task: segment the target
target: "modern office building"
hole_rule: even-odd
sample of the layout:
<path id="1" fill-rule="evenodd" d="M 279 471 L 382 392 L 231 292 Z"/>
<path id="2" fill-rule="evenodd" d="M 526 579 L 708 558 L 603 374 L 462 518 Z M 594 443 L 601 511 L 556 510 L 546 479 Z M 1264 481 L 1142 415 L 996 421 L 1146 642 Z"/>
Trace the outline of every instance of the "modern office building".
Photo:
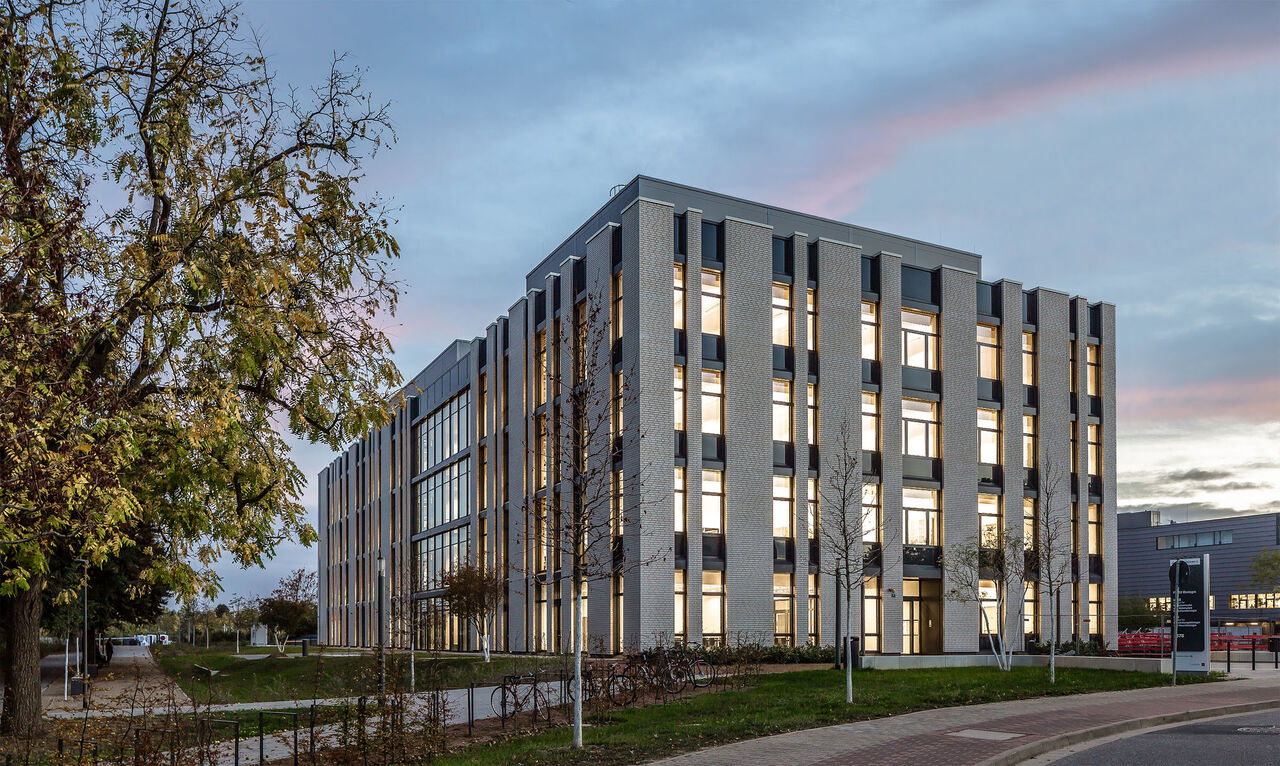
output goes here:
<path id="1" fill-rule="evenodd" d="M 1260 552 L 1280 548 L 1280 513 L 1242 515 L 1199 521 L 1162 524 L 1160 512 L 1155 510 L 1118 514 L 1118 595 L 1122 598 L 1144 598 L 1162 614 L 1169 614 L 1170 588 L 1168 577 L 1170 562 L 1179 557 L 1210 554 L 1210 621 L 1213 628 L 1233 633 L 1275 635 L 1280 634 L 1280 593 L 1253 584 L 1249 564 Z"/>
<path id="2" fill-rule="evenodd" d="M 880 568 L 851 617 L 862 624 L 867 652 L 966 653 L 980 649 L 980 605 L 948 600 L 947 549 L 1001 524 L 1014 535 L 1035 524 L 1041 468 L 1057 466 L 1062 478 L 1057 515 L 1070 529 L 1075 580 L 1062 596 L 1058 636 L 1101 635 L 1114 645 L 1116 625 L 1105 617 L 1116 598 L 1115 307 L 1006 280 L 984 281 L 978 255 L 639 175 L 527 274 L 525 294 L 475 339 L 455 341 L 410 382 L 391 422 L 352 446 L 319 475 L 320 641 L 366 647 L 377 640 L 378 559 L 385 565 L 385 621 L 392 644 L 475 649 L 476 637 L 446 613 L 436 578 L 457 561 L 480 559 L 511 574 L 494 645 L 508 651 L 561 651 L 572 644 L 566 563 L 525 542 L 553 532 L 565 479 L 545 457 L 556 445 L 562 401 L 552 370 L 563 369 L 571 352 L 565 340 L 587 297 L 606 306 L 615 376 L 625 375 L 636 394 L 617 420 L 634 438 L 616 456 L 623 507 L 647 507 L 616 534 L 629 559 L 647 563 L 588 583 L 586 645 L 606 652 L 666 639 L 832 644 L 836 634 L 836 584 L 820 565 L 814 530 L 831 511 L 820 501 L 824 456 L 836 454 L 841 424 L 848 424 L 864 475 L 865 546 Z M 1009 632 L 1048 635 L 1048 593 L 1031 582 L 1006 611 Z M 629 478 L 647 470 L 642 489 Z"/>

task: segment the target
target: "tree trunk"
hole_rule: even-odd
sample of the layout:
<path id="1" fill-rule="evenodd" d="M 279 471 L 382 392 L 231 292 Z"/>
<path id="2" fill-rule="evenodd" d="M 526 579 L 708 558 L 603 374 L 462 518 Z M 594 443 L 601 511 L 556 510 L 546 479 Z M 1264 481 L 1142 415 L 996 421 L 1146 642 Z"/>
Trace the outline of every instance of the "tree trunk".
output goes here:
<path id="1" fill-rule="evenodd" d="M 573 717 L 572 748 L 577 749 L 583 748 L 582 723 L 582 711 L 583 705 L 581 659 L 582 642 L 581 627 L 582 621 L 581 584 L 575 576 L 573 586 L 573 632 L 574 640 Z"/>
<path id="2" fill-rule="evenodd" d="M 1056 684 L 1056 629 L 1050 636 L 1050 644 L 1049 679 L 1051 684 Z M 1058 620 L 1058 607 L 1056 594 L 1053 594 L 1051 589 L 1051 618 L 1054 622 L 1055 628 Z"/>
<path id="3" fill-rule="evenodd" d="M 846 703 L 853 704 L 852 669 L 852 653 L 850 624 L 852 619 L 852 590 L 846 577 L 845 593 L 846 597 L 846 616 L 843 643 L 845 648 L 846 690 Z"/>
<path id="4" fill-rule="evenodd" d="M 0 736 L 36 736 L 41 719 L 39 631 L 42 611 L 43 577 L 38 575 L 31 578 L 28 589 L 4 599 L 7 642 L 5 656 L 5 681 L 3 703 L 3 712 L 0 716 Z"/>

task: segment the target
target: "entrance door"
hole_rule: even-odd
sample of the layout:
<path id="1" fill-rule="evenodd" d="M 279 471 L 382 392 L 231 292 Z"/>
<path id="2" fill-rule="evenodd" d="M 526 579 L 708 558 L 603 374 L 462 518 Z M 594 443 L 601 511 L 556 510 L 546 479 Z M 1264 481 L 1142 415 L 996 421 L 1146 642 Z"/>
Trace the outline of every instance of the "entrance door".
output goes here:
<path id="1" fill-rule="evenodd" d="M 908 578 L 903 580 L 903 654 L 942 654 L 942 613 L 940 580 L 925 580 L 914 578 Z"/>

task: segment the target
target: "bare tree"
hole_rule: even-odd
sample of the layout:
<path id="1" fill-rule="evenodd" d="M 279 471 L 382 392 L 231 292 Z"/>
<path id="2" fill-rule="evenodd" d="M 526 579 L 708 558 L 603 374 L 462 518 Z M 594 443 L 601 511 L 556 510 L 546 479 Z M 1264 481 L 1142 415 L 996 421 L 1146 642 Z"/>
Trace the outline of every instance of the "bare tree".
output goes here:
<path id="1" fill-rule="evenodd" d="M 621 543 L 624 530 L 639 530 L 645 504 L 645 465 L 626 471 L 626 462 L 616 458 L 639 448 L 642 433 L 635 424 L 625 424 L 623 418 L 639 396 L 630 375 L 614 371 L 612 349 L 614 333 L 599 290 L 589 290 L 586 298 L 575 306 L 571 319 L 561 324 L 563 339 L 548 338 L 546 345 L 548 355 L 558 343 L 568 354 L 553 354 L 551 361 L 534 365 L 547 370 L 548 400 L 562 396 L 560 416 L 535 423 L 535 441 L 530 452 L 536 470 L 549 488 L 560 490 L 559 507 L 548 515 L 548 504 L 531 496 L 525 504 L 529 544 L 547 553 L 543 565 L 550 572 L 558 562 L 566 562 L 572 590 L 573 698 L 573 748 L 582 748 L 582 627 L 584 585 L 590 580 L 614 577 L 663 557 L 644 557 L 637 542 L 630 551 Z"/>
<path id="2" fill-rule="evenodd" d="M 848 618 L 844 622 L 841 642 L 847 657 L 850 650 L 854 592 L 860 592 L 868 580 L 878 575 L 883 565 L 883 549 L 878 558 L 864 540 L 864 530 L 878 526 L 875 507 L 863 504 L 864 479 L 860 462 L 861 452 L 854 444 L 849 421 L 845 419 L 839 423 L 834 453 L 825 458 L 820 489 L 820 515 L 816 537 L 820 547 L 819 568 L 837 578 Z M 852 663 L 846 660 L 846 701 L 852 704 Z"/>
<path id="3" fill-rule="evenodd" d="M 506 576 L 496 567 L 485 567 L 482 562 L 478 564 L 466 563 L 441 574 L 439 584 L 444 590 L 443 597 L 448 605 L 450 613 L 461 620 L 472 624 L 480 638 L 482 651 L 486 662 L 490 662 L 490 640 L 498 611 L 506 594 Z"/>
<path id="4" fill-rule="evenodd" d="M 949 600 L 978 604 L 983 626 L 999 668 L 1008 671 L 1011 666 L 1011 660 L 1016 644 L 1007 634 L 1009 626 L 1004 617 L 1011 604 L 1010 597 L 1016 593 L 1020 596 L 1012 601 L 1017 605 L 1017 619 L 1012 623 L 1021 627 L 1024 604 L 1021 594 L 1027 570 L 1027 557 L 1024 550 L 1025 544 L 1021 535 L 1009 535 L 1001 524 L 987 529 L 949 548 L 944 563 L 951 587 L 945 595 Z M 984 598 L 992 589 L 995 599 L 995 626 L 983 605 Z M 984 586 L 983 582 L 992 582 L 991 588 Z"/>
<path id="5" fill-rule="evenodd" d="M 1051 627 L 1049 632 L 1050 654 L 1049 666 L 1051 683 L 1056 683 L 1056 652 L 1059 635 L 1059 613 L 1061 597 L 1064 588 L 1070 588 L 1074 580 L 1071 558 L 1072 535 L 1069 509 L 1061 504 L 1069 492 L 1064 471 L 1052 458 L 1045 456 L 1040 463 L 1035 523 L 1034 542 L 1028 542 L 1028 579 L 1034 579 L 1049 596 Z"/>

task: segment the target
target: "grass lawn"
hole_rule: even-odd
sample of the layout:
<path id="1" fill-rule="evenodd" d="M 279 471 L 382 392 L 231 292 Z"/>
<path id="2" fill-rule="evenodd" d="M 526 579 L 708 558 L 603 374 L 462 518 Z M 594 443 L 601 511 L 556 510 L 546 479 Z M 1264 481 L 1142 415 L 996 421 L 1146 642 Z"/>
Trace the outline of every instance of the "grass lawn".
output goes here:
<path id="1" fill-rule="evenodd" d="M 1044 696 L 1142 688 L 1169 683 L 1166 675 L 1122 671 L 1058 668 L 1058 683 L 1050 687 L 1046 668 L 1015 668 L 1005 673 L 994 668 L 953 668 L 916 670 L 858 671 L 854 677 L 855 705 L 844 703 L 844 673 L 832 669 L 762 675 L 756 687 L 698 695 L 668 704 L 613 712 L 609 723 L 591 726 L 584 731 L 585 750 L 575 752 L 568 749 L 569 731 L 563 727 L 504 741 L 474 745 L 456 750 L 439 762 L 462 764 L 632 764 L 702 748 L 790 731 L 901 714 L 919 710 Z"/>
<path id="2" fill-rule="evenodd" d="M 362 653 L 357 656 L 330 656 L 317 652 L 306 657 L 239 659 L 232 656 L 233 649 L 192 650 L 189 646 L 174 652 L 170 646 L 153 649 L 154 656 L 162 667 L 192 699 L 200 702 L 229 703 L 264 701 L 321 699 L 373 694 L 376 689 L 376 665 L 373 653 Z M 440 688 L 462 688 L 473 682 L 480 684 L 501 682 L 503 674 L 525 672 L 536 669 L 554 669 L 565 666 L 566 659 L 530 656 L 510 657 L 496 656 L 487 664 L 476 656 L 446 656 L 434 658 L 420 652 L 417 662 L 418 689 L 426 688 L 428 678 L 438 673 Z M 388 654 L 388 688 L 407 690 L 409 685 L 408 654 Z M 194 665 L 218 670 L 219 674 L 211 678 Z"/>

